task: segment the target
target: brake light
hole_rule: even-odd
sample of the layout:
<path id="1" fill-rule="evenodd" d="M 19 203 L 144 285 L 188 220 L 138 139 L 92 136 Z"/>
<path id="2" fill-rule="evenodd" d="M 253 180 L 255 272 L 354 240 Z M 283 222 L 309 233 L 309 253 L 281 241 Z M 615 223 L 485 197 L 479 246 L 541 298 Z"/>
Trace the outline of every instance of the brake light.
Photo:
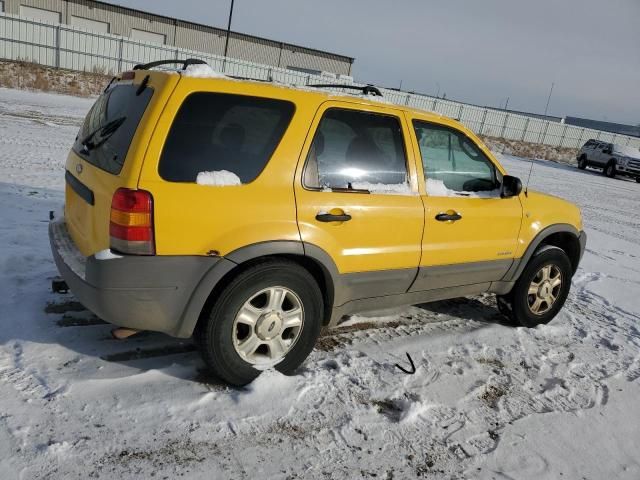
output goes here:
<path id="1" fill-rule="evenodd" d="M 153 199 L 149 192 L 142 190 L 134 190 L 120 187 L 114 194 L 112 200 L 110 218 L 110 248 L 121 253 L 139 255 L 155 255 L 153 216 Z"/>

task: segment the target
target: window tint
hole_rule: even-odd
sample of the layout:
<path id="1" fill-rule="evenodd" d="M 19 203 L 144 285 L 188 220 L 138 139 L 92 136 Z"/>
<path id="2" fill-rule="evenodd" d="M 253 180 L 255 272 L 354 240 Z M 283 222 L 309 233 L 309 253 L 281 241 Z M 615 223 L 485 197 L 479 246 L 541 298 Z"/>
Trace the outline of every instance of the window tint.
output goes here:
<path id="1" fill-rule="evenodd" d="M 426 179 L 442 182 L 447 189 L 457 192 L 476 192 L 496 190 L 499 186 L 496 168 L 475 143 L 459 131 L 442 126 L 414 120 L 413 124 L 420 149 Z"/>
<path id="2" fill-rule="evenodd" d="M 72 149 L 90 163 L 112 174 L 119 175 L 137 127 L 148 105 L 153 94 L 153 89 L 149 87 L 145 88 L 140 94 L 136 95 L 138 85 L 116 85 L 100 96 L 88 113 Z"/>
<path id="3" fill-rule="evenodd" d="M 407 186 L 406 159 L 400 122 L 396 117 L 352 110 L 338 109 L 329 109 L 325 113 L 317 129 L 307 160 L 304 177 L 304 184 L 308 187 L 317 188 L 372 189 L 377 184 Z"/>
<path id="4" fill-rule="evenodd" d="M 281 139 L 293 115 L 295 105 L 284 101 L 236 95 L 200 92 L 189 95 L 180 108 L 172 125 L 162 153 L 159 165 L 160 176 L 165 180 L 177 182 L 195 182 L 199 173 L 225 170 L 233 173 L 239 177 L 242 183 L 249 183 L 257 177 L 266 165 Z"/>

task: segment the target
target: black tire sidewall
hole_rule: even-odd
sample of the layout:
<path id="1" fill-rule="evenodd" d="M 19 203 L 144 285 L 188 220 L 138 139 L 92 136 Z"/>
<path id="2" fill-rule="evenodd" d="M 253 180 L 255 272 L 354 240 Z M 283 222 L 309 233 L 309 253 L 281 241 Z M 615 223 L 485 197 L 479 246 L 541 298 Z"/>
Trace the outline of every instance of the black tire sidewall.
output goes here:
<path id="1" fill-rule="evenodd" d="M 580 157 L 578 161 L 578 168 L 583 170 L 586 169 L 587 165 L 587 161 L 585 156 L 584 155 Z"/>
<path id="2" fill-rule="evenodd" d="M 302 330 L 293 348 L 275 368 L 285 374 L 291 374 L 306 358 L 313 348 L 320 331 L 323 315 L 322 297 L 317 282 L 306 270 L 293 262 L 284 260 L 275 260 L 256 265 L 239 274 L 220 294 L 209 315 L 201 333 L 200 346 L 205 361 L 217 376 L 231 384 L 241 386 L 250 382 L 258 376 L 261 372 L 239 356 L 233 345 L 233 325 L 237 313 L 244 303 L 257 292 L 268 287 L 281 286 L 292 290 L 301 300 L 304 312 L 304 320 Z"/>
<path id="3" fill-rule="evenodd" d="M 604 174 L 608 177 L 610 178 L 614 178 L 616 174 L 616 167 L 614 162 L 609 162 L 606 166 L 604 170 Z"/>
<path id="4" fill-rule="evenodd" d="M 562 249 L 555 247 L 548 247 L 543 249 L 538 253 L 534 255 L 525 268 L 513 289 L 511 295 L 513 316 L 515 321 L 522 326 L 527 327 L 534 327 L 538 325 L 549 323 L 557 314 L 564 304 L 570 291 L 571 281 L 573 271 L 570 260 L 566 254 Z M 544 314 L 540 315 L 536 315 L 531 312 L 528 305 L 528 290 L 531 282 L 537 273 L 542 267 L 550 264 L 554 264 L 560 268 L 563 278 L 563 282 L 560 294 L 550 310 Z"/>

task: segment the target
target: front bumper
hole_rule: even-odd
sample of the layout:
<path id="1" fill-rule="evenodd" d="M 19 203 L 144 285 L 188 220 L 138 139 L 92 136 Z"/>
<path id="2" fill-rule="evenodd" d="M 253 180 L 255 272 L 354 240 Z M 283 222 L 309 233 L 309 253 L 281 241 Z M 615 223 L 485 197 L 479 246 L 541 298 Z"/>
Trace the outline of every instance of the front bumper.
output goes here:
<path id="1" fill-rule="evenodd" d="M 195 319 L 185 319 L 189 302 L 204 276 L 219 262 L 224 261 L 218 257 L 184 256 L 123 256 L 100 260 L 94 256 L 86 257 L 81 255 L 68 232 L 65 221 L 63 217 L 49 223 L 49 235 L 52 252 L 57 268 L 76 298 L 86 307 L 103 320 L 122 327 L 163 332 L 175 336 L 191 336 L 191 330 L 185 329 L 184 323 L 195 324 Z"/>
<path id="2" fill-rule="evenodd" d="M 587 236 L 586 232 L 582 231 L 581 231 L 578 237 L 580 247 L 579 258 L 578 264 L 579 264 L 584 254 L 585 248 L 586 248 Z M 576 268 L 577 270 L 577 265 Z"/>

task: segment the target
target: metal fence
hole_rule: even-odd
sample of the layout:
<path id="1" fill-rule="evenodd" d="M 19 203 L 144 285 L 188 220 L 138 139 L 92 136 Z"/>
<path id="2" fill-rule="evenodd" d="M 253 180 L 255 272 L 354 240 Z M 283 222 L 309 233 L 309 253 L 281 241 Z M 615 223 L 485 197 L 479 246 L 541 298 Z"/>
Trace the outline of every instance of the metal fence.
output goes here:
<path id="1" fill-rule="evenodd" d="M 316 75 L 234 59 L 186 49 L 144 42 L 110 34 L 98 33 L 62 24 L 51 24 L 6 14 L 0 14 L 0 58 L 33 62 L 43 65 L 74 70 L 110 74 L 132 68 L 135 64 L 170 58 L 196 58 L 204 60 L 214 69 L 228 74 L 297 85 L 307 85 L 313 83 L 347 83 L 351 81 L 326 75 Z M 385 99 L 393 103 L 439 113 L 459 120 L 477 134 L 511 140 L 543 144 L 555 147 L 578 148 L 591 138 L 607 142 L 640 148 L 640 138 L 574 126 L 494 109 L 475 106 L 424 95 L 386 89 L 381 89 Z"/>

